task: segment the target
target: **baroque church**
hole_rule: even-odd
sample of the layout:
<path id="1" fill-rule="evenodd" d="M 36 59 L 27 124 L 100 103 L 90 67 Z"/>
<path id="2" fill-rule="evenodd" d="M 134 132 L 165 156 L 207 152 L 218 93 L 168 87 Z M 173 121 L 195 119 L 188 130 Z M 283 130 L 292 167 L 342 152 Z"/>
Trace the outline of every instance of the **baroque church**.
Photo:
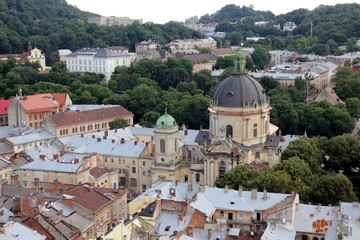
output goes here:
<path id="1" fill-rule="evenodd" d="M 276 134 L 278 127 L 270 123 L 270 110 L 269 101 L 260 83 L 245 72 L 246 57 L 243 52 L 237 51 L 234 62 L 235 66 L 234 74 L 222 81 L 216 89 L 209 108 L 209 130 L 199 130 L 195 139 L 197 146 L 193 159 L 186 159 L 186 153 L 182 146 L 179 136 L 180 131 L 175 119 L 166 112 L 157 120 L 155 128 L 155 159 L 151 171 L 155 175 L 152 181 L 156 179 L 202 183 L 211 187 L 217 186 L 225 173 L 238 165 L 251 164 L 266 164 L 272 166 L 280 162 L 281 156 L 280 147 L 283 141 L 282 136 Z"/>

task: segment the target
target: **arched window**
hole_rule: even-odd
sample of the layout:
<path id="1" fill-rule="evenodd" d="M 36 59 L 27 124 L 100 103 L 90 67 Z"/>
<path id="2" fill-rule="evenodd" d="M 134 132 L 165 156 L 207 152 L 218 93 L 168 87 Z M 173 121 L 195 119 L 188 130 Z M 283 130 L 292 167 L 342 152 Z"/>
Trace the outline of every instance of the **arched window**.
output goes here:
<path id="1" fill-rule="evenodd" d="M 200 173 L 196 173 L 196 182 L 199 183 L 200 181 L 200 175 L 201 177 Z"/>
<path id="2" fill-rule="evenodd" d="M 232 125 L 227 125 L 226 128 L 226 137 L 228 138 L 232 138 L 233 136 L 233 129 Z"/>
<path id="3" fill-rule="evenodd" d="M 218 168 L 219 166 L 219 178 L 220 178 L 224 177 L 225 173 L 225 171 L 226 167 L 224 162 L 222 161 L 220 162 Z"/>
<path id="4" fill-rule="evenodd" d="M 175 139 L 174 142 L 174 150 L 176 153 L 177 149 L 177 139 Z"/>
<path id="5" fill-rule="evenodd" d="M 161 153 L 165 153 L 165 141 L 166 140 L 162 139 L 160 141 L 160 151 Z"/>
<path id="6" fill-rule="evenodd" d="M 253 127 L 253 137 L 257 137 L 257 124 L 254 124 Z"/>

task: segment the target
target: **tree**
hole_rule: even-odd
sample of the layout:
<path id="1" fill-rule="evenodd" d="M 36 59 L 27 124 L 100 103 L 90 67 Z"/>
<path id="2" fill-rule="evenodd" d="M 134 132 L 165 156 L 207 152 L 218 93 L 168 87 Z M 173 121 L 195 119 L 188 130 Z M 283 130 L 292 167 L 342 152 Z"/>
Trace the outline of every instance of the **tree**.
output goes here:
<path id="1" fill-rule="evenodd" d="M 282 159 L 289 159 L 293 157 L 297 157 L 305 161 L 309 166 L 313 174 L 322 174 L 325 172 L 321 169 L 320 165 L 324 155 L 324 152 L 317 146 L 315 141 L 313 139 L 305 137 L 300 137 L 300 138 L 288 146 L 286 150 L 284 152 L 282 156 Z"/>
<path id="2" fill-rule="evenodd" d="M 324 162 L 327 169 L 336 171 L 341 170 L 345 170 L 346 173 L 350 173 L 352 169 L 360 168 L 360 140 L 350 134 L 345 134 L 337 136 L 330 139 L 324 144 L 323 148 L 328 160 Z"/>
<path id="3" fill-rule="evenodd" d="M 360 117 L 360 99 L 353 97 L 355 98 L 350 98 L 346 99 L 346 108 L 350 115 L 354 118 L 359 119 Z"/>
<path id="4" fill-rule="evenodd" d="M 332 175 L 328 174 L 314 179 L 314 183 L 312 187 L 312 195 L 313 202 L 317 203 L 328 204 L 333 204 L 335 205 L 339 203 L 339 201 L 346 202 L 350 202 L 357 201 L 357 198 L 353 190 L 353 186 L 349 179 L 345 175 L 341 174 Z"/>
<path id="5" fill-rule="evenodd" d="M 257 69 L 263 69 L 270 63 L 270 59 L 271 59 L 270 55 L 263 47 L 259 46 L 257 47 L 256 47 L 254 51 L 251 55 L 252 58 L 255 65 Z"/>
<path id="6" fill-rule="evenodd" d="M 149 111 L 145 113 L 140 120 L 140 125 L 145 127 L 149 127 L 150 128 L 154 126 L 157 120 L 160 116 L 160 113 L 153 111 Z"/>
<path id="7" fill-rule="evenodd" d="M 260 79 L 260 83 L 262 86 L 266 91 L 267 92 L 272 89 L 274 89 L 278 87 L 279 86 L 279 82 L 271 77 L 265 76 Z"/>
<path id="8" fill-rule="evenodd" d="M 211 74 L 212 73 L 208 70 L 202 70 L 198 72 L 194 74 L 193 74 L 192 78 L 196 83 L 199 89 L 203 90 L 206 95 L 212 87 L 213 85 L 213 80 Z"/>
<path id="9" fill-rule="evenodd" d="M 197 94 L 186 104 L 183 111 L 183 115 L 184 123 L 190 128 L 194 129 L 198 129 L 201 127 L 208 128 L 208 125 L 209 117 L 207 109 L 209 106 L 211 100 L 209 97 L 198 94 Z"/>
<path id="10" fill-rule="evenodd" d="M 110 129 L 115 129 L 124 128 L 128 126 L 129 126 L 129 125 L 126 119 L 121 118 L 117 118 L 109 122 L 109 125 Z"/>

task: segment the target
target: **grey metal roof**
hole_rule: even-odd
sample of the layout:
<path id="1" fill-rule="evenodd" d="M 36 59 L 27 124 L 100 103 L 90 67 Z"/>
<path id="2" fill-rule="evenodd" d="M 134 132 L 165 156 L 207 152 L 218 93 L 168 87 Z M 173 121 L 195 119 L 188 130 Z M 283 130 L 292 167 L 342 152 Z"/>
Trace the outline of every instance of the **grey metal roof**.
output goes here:
<path id="1" fill-rule="evenodd" d="M 5 142 L 0 142 L 0 154 L 2 154 L 13 153 L 14 151 L 12 147 L 8 144 Z"/>
<path id="2" fill-rule="evenodd" d="M 204 192 L 198 192 L 196 200 L 190 204 L 193 207 L 204 213 L 209 217 L 213 214 L 216 209 L 230 210 L 248 212 L 263 211 L 271 207 L 285 199 L 287 197 L 292 195 L 287 194 L 277 193 L 267 193 L 267 199 L 263 199 L 263 192 L 257 192 L 256 199 L 251 199 L 251 191 L 242 191 L 242 197 L 239 196 L 238 191 L 230 189 L 226 192 L 221 188 L 212 188 L 206 186 Z"/>
<path id="3" fill-rule="evenodd" d="M 79 55 L 93 55 L 94 57 L 105 58 L 114 57 L 125 56 L 129 56 L 129 54 L 128 53 L 120 52 L 114 52 L 108 49 L 104 48 L 84 48 L 80 49 L 67 55 L 69 57 L 75 57 Z"/>
<path id="4" fill-rule="evenodd" d="M 46 238 L 45 236 L 22 224 L 18 222 L 14 222 L 13 221 L 6 223 L 4 226 L 5 230 L 4 233 L 0 233 L 0 240 L 16 240 L 20 239 L 35 240 L 45 240 Z"/>
<path id="5" fill-rule="evenodd" d="M 70 149 L 74 152 L 79 153 L 97 153 L 106 156 L 113 156 L 124 157 L 139 158 L 142 153 L 146 147 L 146 143 L 140 142 L 136 143 L 128 141 L 122 143 L 119 141 L 112 142 L 112 140 L 108 139 L 99 139 L 74 136 L 62 138 L 59 140 L 62 141 L 66 148 Z"/>
<path id="6" fill-rule="evenodd" d="M 209 140 L 209 130 L 201 130 L 197 133 L 199 134 L 196 136 L 195 142 L 205 142 Z"/>
<path id="7" fill-rule="evenodd" d="M 52 171 L 71 173 L 76 173 L 83 163 L 84 162 L 80 159 L 78 163 L 63 163 L 54 161 L 50 161 L 36 160 L 20 167 L 16 170 L 26 170 L 43 171 L 47 171 L 54 172 Z"/>
<path id="8" fill-rule="evenodd" d="M 266 136 L 265 147 L 278 147 L 280 143 L 280 141 L 284 141 L 284 138 L 282 136 L 278 135 L 268 135 Z"/>
<path id="9" fill-rule="evenodd" d="M 216 106 L 223 107 L 230 107 L 241 108 L 247 106 L 252 107 L 254 102 L 260 105 L 267 103 L 266 95 L 264 90 L 258 81 L 246 74 L 235 74 L 223 80 L 220 84 L 216 89 L 213 98 L 213 102 L 216 102 Z"/>
<path id="10" fill-rule="evenodd" d="M 56 137 L 45 129 L 36 129 L 38 130 L 33 132 L 33 133 L 26 135 L 8 138 L 8 141 L 16 145 L 34 142 L 38 142 L 44 140 L 54 139 Z"/>

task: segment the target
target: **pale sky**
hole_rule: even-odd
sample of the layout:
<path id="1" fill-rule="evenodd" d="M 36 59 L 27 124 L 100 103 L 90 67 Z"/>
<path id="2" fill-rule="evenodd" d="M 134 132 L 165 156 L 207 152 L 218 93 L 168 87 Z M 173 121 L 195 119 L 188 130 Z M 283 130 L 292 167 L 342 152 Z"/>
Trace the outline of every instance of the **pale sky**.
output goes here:
<path id="1" fill-rule="evenodd" d="M 195 15 L 200 17 L 206 14 L 212 14 L 219 10 L 227 4 L 232 4 L 249 7 L 252 4 L 255 10 L 270 11 L 277 15 L 284 13 L 286 13 L 299 8 L 305 8 L 312 10 L 321 4 L 326 5 L 335 5 L 339 3 L 360 3 L 360 0 L 302 0 L 298 1 L 288 0 L 240 0 L 236 1 L 232 0 L 209 0 L 205 1 L 197 0 L 180 0 L 176 1 L 166 0 L 152 0 L 154 1 L 144 0 L 141 1 L 137 0 L 66 0 L 66 3 L 77 6 L 80 10 L 87 11 L 104 16 L 128 17 L 132 19 L 143 19 L 143 22 L 151 22 L 163 24 L 172 20 L 181 22 L 185 22 L 185 19 Z"/>

